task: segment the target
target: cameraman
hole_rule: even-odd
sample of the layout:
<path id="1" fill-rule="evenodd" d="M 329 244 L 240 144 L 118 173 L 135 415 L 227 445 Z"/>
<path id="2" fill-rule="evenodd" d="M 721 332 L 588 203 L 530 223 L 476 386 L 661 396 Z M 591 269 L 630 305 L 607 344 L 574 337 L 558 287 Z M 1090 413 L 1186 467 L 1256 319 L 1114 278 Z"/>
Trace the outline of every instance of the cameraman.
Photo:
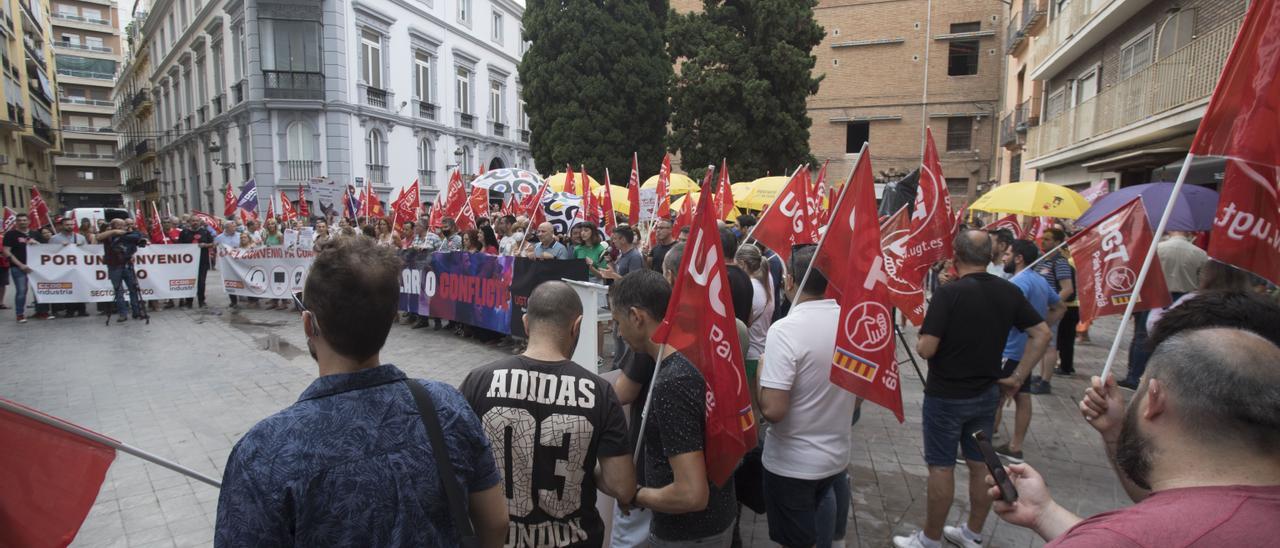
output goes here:
<path id="1" fill-rule="evenodd" d="M 122 284 L 126 284 L 129 292 L 131 316 L 136 319 L 142 317 L 140 292 L 133 266 L 131 261 L 138 248 L 148 244 L 143 235 L 135 229 L 128 229 L 124 219 L 112 219 L 110 229 L 98 234 L 97 239 L 104 244 L 104 261 L 108 268 L 108 274 L 113 286 L 118 322 L 128 321 L 122 289 Z"/>

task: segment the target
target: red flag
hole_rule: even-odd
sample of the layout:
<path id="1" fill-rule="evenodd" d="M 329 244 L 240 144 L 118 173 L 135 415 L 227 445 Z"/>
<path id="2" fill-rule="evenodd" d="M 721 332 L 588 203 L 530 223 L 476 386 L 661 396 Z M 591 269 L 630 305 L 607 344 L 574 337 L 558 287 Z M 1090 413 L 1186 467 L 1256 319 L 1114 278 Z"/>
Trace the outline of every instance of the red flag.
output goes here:
<path id="1" fill-rule="evenodd" d="M 808 196 L 808 204 L 809 218 L 816 240 L 819 229 L 826 224 L 823 220 L 824 215 L 823 200 L 825 193 L 826 163 L 819 170 L 816 181 L 811 181 L 811 185 Z M 808 166 L 805 170 L 806 181 L 810 178 Z"/>
<path id="2" fill-rule="evenodd" d="M 449 182 L 446 189 L 442 215 L 446 218 L 455 218 L 461 211 L 463 203 L 467 201 L 467 194 L 459 170 L 456 169 L 451 173 Z"/>
<path id="3" fill-rule="evenodd" d="M 660 219 L 670 219 L 670 200 L 669 196 L 671 165 L 670 154 L 664 154 L 663 162 L 660 168 L 656 192 L 657 196 L 657 205 L 655 211 L 655 216 Z"/>
<path id="4" fill-rule="evenodd" d="M 1122 313 L 1134 295 L 1138 272 L 1131 267 L 1139 266 L 1153 244 L 1154 231 L 1150 228 L 1140 197 L 1108 215 L 1091 227 L 1070 238 L 1067 243 L 1076 259 L 1080 321 L 1086 322 L 1101 316 Z M 1146 310 L 1170 305 L 1171 299 L 1159 261 L 1153 261 L 1142 288 L 1137 290 L 1139 300 L 1135 310 Z"/>
<path id="5" fill-rule="evenodd" d="M 692 226 L 693 220 L 693 198 L 691 194 L 687 194 L 684 198 L 681 206 L 676 216 L 672 225 L 672 235 L 678 235 L 684 226 Z M 715 207 L 713 204 L 710 209 L 715 212 Z"/>
<path id="6" fill-rule="evenodd" d="M 47 204 L 35 187 L 31 187 L 31 195 L 28 206 L 28 213 L 31 220 L 36 222 L 36 228 L 47 226 L 52 224 L 49 214 L 49 209 Z"/>
<path id="7" fill-rule="evenodd" d="M 895 356 L 895 347 L 888 278 L 884 268 L 869 151 L 864 148 L 833 218 L 835 222 L 828 228 L 822 251 L 829 269 L 840 272 L 839 277 L 830 278 L 832 284 L 839 287 L 840 320 L 836 330 L 836 346 L 833 353 L 830 380 L 836 385 L 892 411 L 901 423 L 904 419 L 901 391 Z"/>
<path id="8" fill-rule="evenodd" d="M 367 198 L 366 202 L 368 205 L 370 217 L 374 219 L 386 217 L 386 211 L 376 192 L 371 191 Z"/>
<path id="9" fill-rule="evenodd" d="M 398 227 L 402 226 L 404 222 L 415 221 L 417 217 L 420 203 L 419 196 L 420 191 L 419 186 L 419 181 L 415 180 L 409 187 L 401 189 L 400 194 L 392 203 L 393 215 L 393 226 Z"/>
<path id="10" fill-rule="evenodd" d="M 1090 204 L 1094 203 L 1100 198 L 1104 196 L 1110 192 L 1108 180 L 1103 179 L 1095 182 L 1081 194 Z"/>
<path id="11" fill-rule="evenodd" d="M 282 219 L 286 222 L 293 220 L 297 216 L 290 200 L 285 192 L 281 189 L 280 193 L 281 203 L 281 212 Z"/>
<path id="12" fill-rule="evenodd" d="M 1047 229 L 1051 227 L 1051 218 L 1046 216 L 1043 216 L 1035 218 L 1034 223 L 1030 232 L 1030 236 L 1036 241 L 1039 241 L 1042 237 Z"/>
<path id="13" fill-rule="evenodd" d="M 0 232 L 7 232 L 12 229 L 13 229 L 16 224 L 16 212 L 7 206 L 3 208 L 3 217 L 2 226 L 0 226 Z"/>
<path id="14" fill-rule="evenodd" d="M 442 204 L 436 202 L 430 210 L 428 222 L 429 228 L 438 228 L 443 217 L 442 215 L 444 208 Z"/>
<path id="15" fill-rule="evenodd" d="M 488 190 L 480 187 L 473 187 L 470 192 L 468 199 L 467 207 L 463 214 L 464 216 L 470 214 L 469 222 L 472 228 L 477 228 L 476 220 L 487 215 L 488 209 Z M 464 223 L 460 219 L 459 223 L 460 227 Z"/>
<path id="16" fill-rule="evenodd" d="M 910 231 L 908 207 L 904 206 L 880 225 L 882 257 L 890 293 L 890 301 L 914 325 L 922 325 L 925 313 L 925 302 L 923 286 L 923 278 L 916 276 L 914 271 L 907 271 L 904 267 L 906 260 L 906 241 Z"/>
<path id="17" fill-rule="evenodd" d="M 617 224 L 611 195 L 612 189 L 610 174 L 606 167 L 606 179 L 600 201 L 603 219 L 603 223 L 606 233 L 612 234 Z"/>
<path id="18" fill-rule="evenodd" d="M 562 192 L 569 194 L 577 194 L 575 176 L 574 170 L 570 165 L 566 165 L 567 170 Z"/>
<path id="19" fill-rule="evenodd" d="M 109 446 L 40 422 L 0 407 L 0 447 L 9 448 L 0 454 L 0 516 L 0 546 L 22 546 L 26 547 L 67 546 L 73 541 L 95 501 L 106 473 L 115 457 L 115 450 Z M 4 399 L 6 405 L 17 407 L 62 423 L 66 422 Z"/>
<path id="20" fill-rule="evenodd" d="M 715 194 L 718 215 L 720 219 L 728 219 L 733 215 L 735 208 L 735 204 L 732 192 L 729 174 L 727 167 L 727 160 L 722 159 L 722 165 Z"/>
<path id="21" fill-rule="evenodd" d="M 275 218 L 275 211 L 274 196 L 270 196 L 269 201 L 267 213 L 264 222 L 269 221 Z"/>
<path id="22" fill-rule="evenodd" d="M 732 312 L 729 285 L 714 212 L 708 199 L 699 205 L 667 311 L 666 315 L 653 337 L 654 342 L 666 345 L 679 352 L 701 371 L 707 385 L 705 443 L 704 455 L 708 479 L 720 486 L 725 484 L 745 453 L 756 446 L 757 434 L 739 341 Z"/>
<path id="23" fill-rule="evenodd" d="M 600 225 L 600 214 L 597 200 L 590 188 L 590 181 L 585 166 L 580 166 L 583 180 L 583 189 L 581 193 L 582 199 L 582 207 L 581 212 L 584 220 Z"/>
<path id="24" fill-rule="evenodd" d="M 198 210 L 192 210 L 192 216 L 200 220 L 214 232 L 217 233 L 221 231 L 221 223 L 218 219 L 207 213 L 202 212 Z"/>
<path id="25" fill-rule="evenodd" d="M 364 181 L 364 187 L 361 193 L 360 200 L 360 215 L 367 219 L 372 213 L 371 200 L 373 194 L 371 186 L 371 178 L 366 177 Z"/>
<path id="26" fill-rule="evenodd" d="M 310 219 L 309 208 L 303 187 L 302 187 L 301 182 L 298 187 L 298 202 L 297 215 L 305 221 Z"/>
<path id="27" fill-rule="evenodd" d="M 817 240 L 813 224 L 809 219 L 808 206 L 809 185 L 804 174 L 808 171 L 802 167 L 795 172 L 787 184 L 775 200 L 763 213 L 750 236 L 763 243 L 780 256 L 788 262 L 793 245 L 815 244 Z"/>
<path id="28" fill-rule="evenodd" d="M 1016 215 L 1010 214 L 991 223 L 984 227 L 987 231 L 992 232 L 1002 229 L 1007 229 L 1011 231 L 1015 239 L 1024 239 L 1025 233 L 1021 225 L 1018 221 Z"/>
<path id="29" fill-rule="evenodd" d="M 1218 214 L 1211 232 L 1208 253 L 1211 257 L 1257 274 L 1275 283 L 1280 283 L 1280 169 L 1280 92 L 1280 13 L 1280 1 L 1260 0 L 1250 3 L 1246 16 L 1190 150 L 1192 154 L 1228 157 L 1224 180 L 1221 187 Z"/>
<path id="30" fill-rule="evenodd" d="M 924 271 L 937 262 L 952 256 L 952 223 L 950 199 L 931 131 L 926 128 L 926 141 L 924 157 L 920 173 L 918 189 L 911 217 L 911 232 L 905 247 L 908 253 L 906 269 L 923 278 Z"/>
<path id="31" fill-rule="evenodd" d="M 146 234 L 151 238 L 151 233 L 148 222 L 147 222 L 144 209 L 142 203 L 140 202 L 135 203 L 135 211 L 134 213 L 135 223 L 138 229 L 144 234 Z M 158 243 L 161 241 L 153 238 L 153 241 Z"/>
<path id="32" fill-rule="evenodd" d="M 153 223 L 151 223 L 150 238 L 153 243 L 167 244 L 172 243 L 168 235 L 164 232 L 161 219 L 155 202 L 151 202 L 151 206 Z"/>
<path id="33" fill-rule="evenodd" d="M 238 208 L 238 203 L 237 198 L 232 189 L 232 187 L 229 182 L 225 187 L 224 204 L 224 217 L 232 217 Z"/>
<path id="34" fill-rule="evenodd" d="M 637 155 L 633 152 L 633 163 L 631 169 L 628 185 L 628 200 L 629 204 L 628 223 L 634 227 L 638 224 L 640 212 L 640 203 L 639 190 L 640 184 L 639 179 Z"/>

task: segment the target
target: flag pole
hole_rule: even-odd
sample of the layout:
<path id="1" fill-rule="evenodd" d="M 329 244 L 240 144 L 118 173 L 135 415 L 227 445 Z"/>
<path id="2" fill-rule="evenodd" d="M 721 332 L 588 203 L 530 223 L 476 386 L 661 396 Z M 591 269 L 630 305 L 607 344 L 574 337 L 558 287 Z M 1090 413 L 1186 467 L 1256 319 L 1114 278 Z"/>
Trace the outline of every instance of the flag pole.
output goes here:
<path id="1" fill-rule="evenodd" d="M 33 410 L 4 399 L 0 399 L 0 408 L 41 423 L 97 443 L 103 444 L 182 474 L 210 485 L 216 488 L 221 488 L 220 482 L 191 469 L 143 450 L 65 421 Z"/>
<path id="2" fill-rule="evenodd" d="M 1140 293 L 1158 249 L 1158 244 L 1165 231 L 1169 219 L 1193 160 L 1194 154 L 1188 153 L 1184 161 L 1159 222 L 1134 286 L 1134 294 L 1127 304 L 1111 346 L 1102 372 L 1100 376 L 1104 383 L 1109 375 L 1119 348 L 1123 333 L 1139 300 Z"/>
<path id="3" fill-rule="evenodd" d="M 820 238 L 812 258 L 807 266 L 805 271 L 798 286 L 798 291 L 803 294 L 805 285 L 814 267 L 814 263 L 830 230 L 828 226 L 828 230 L 824 231 Z M 845 187 L 841 191 L 836 203 L 831 211 L 839 211 L 841 205 L 846 196 L 854 172 L 857 168 L 857 163 L 856 161 L 847 179 Z M 868 147 L 868 143 L 864 142 L 862 148 L 859 153 L 859 163 L 863 154 L 865 154 Z"/>
<path id="4" fill-rule="evenodd" d="M 644 430 L 647 423 L 649 410 L 660 367 L 662 355 L 666 352 L 666 343 L 663 343 L 660 347 L 658 355 L 655 358 L 654 373 L 652 374 L 641 415 L 642 418 L 639 431 L 640 434 L 637 440 L 633 461 L 638 464 L 640 458 L 644 435 Z"/>

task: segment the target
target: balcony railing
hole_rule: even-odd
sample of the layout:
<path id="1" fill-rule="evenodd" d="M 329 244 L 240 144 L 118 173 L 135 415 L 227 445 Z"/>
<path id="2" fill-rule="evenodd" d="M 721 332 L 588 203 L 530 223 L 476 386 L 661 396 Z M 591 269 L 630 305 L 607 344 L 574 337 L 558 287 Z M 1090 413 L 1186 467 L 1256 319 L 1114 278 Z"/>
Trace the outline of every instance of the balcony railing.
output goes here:
<path id="1" fill-rule="evenodd" d="M 1030 99 L 1019 104 L 1002 117 L 1000 138 L 1002 146 L 1013 148 L 1013 146 L 1024 142 L 1021 138 L 1025 136 L 1030 126 L 1038 122 L 1038 114 L 1032 112 Z"/>
<path id="2" fill-rule="evenodd" d="M 505 138 L 507 129 L 506 125 L 499 122 L 491 122 L 492 135 L 496 137 L 500 137 Z"/>
<path id="3" fill-rule="evenodd" d="M 111 80 L 114 78 L 114 74 L 88 71 L 84 71 L 62 68 L 58 68 L 57 73 L 61 75 L 73 77 L 96 79 Z"/>
<path id="4" fill-rule="evenodd" d="M 62 157 L 74 159 L 104 159 L 108 160 L 113 159 L 117 156 L 113 154 L 81 153 L 69 152 L 65 152 Z"/>
<path id="5" fill-rule="evenodd" d="M 59 103 L 78 105 L 109 107 L 113 107 L 114 103 L 107 100 L 90 99 L 81 97 L 62 95 L 59 99 Z"/>
<path id="6" fill-rule="evenodd" d="M 325 79 L 323 74 L 318 72 L 263 70 L 265 93 L 266 98 L 304 99 L 323 100 L 324 96 Z"/>
<path id="7" fill-rule="evenodd" d="M 154 139 L 146 138 L 137 142 L 134 146 L 134 151 L 137 156 L 141 156 L 155 152 L 156 148 Z"/>
<path id="8" fill-rule="evenodd" d="M 280 163 L 280 169 L 282 180 L 293 181 L 309 181 L 312 177 L 320 176 L 320 161 L 316 160 L 282 160 Z"/>
<path id="9" fill-rule="evenodd" d="M 388 95 L 386 90 L 370 87 L 365 90 L 366 94 L 366 103 L 367 105 L 379 108 L 386 108 L 387 106 Z"/>
<path id="10" fill-rule="evenodd" d="M 50 126 L 37 118 L 33 118 L 32 123 L 32 127 L 34 135 L 39 138 L 50 144 L 54 144 L 53 132 Z"/>
<path id="11" fill-rule="evenodd" d="M 59 47 L 84 51 L 104 53 L 113 53 L 114 51 L 112 47 L 98 46 L 91 46 L 83 44 L 74 43 L 63 41 L 59 41 L 54 43 L 56 47 Z"/>
<path id="12" fill-rule="evenodd" d="M 113 26 L 110 21 L 101 19 L 81 16 L 72 14 L 67 14 L 54 12 L 50 15 L 55 19 L 60 19 L 70 21 L 87 23 L 105 26 Z"/>
<path id="13" fill-rule="evenodd" d="M 475 116 L 471 114 L 463 112 L 458 113 L 458 126 L 465 129 L 475 129 Z"/>
<path id="14" fill-rule="evenodd" d="M 1023 0 L 1019 17 L 1010 20 L 1006 31 L 1006 53 L 1011 53 L 1020 45 L 1024 43 L 1033 26 L 1043 20 L 1046 13 L 1048 0 Z"/>
<path id="15" fill-rule="evenodd" d="M 388 177 L 387 176 L 388 166 L 372 164 L 367 164 L 366 166 L 369 183 L 373 185 L 383 185 L 387 184 Z"/>
<path id="16" fill-rule="evenodd" d="M 1238 19 L 1203 34 L 1186 45 L 1126 79 L 1116 83 L 1096 96 L 1073 107 L 1031 129 L 1028 138 L 1029 156 L 1033 159 L 1059 151 L 1107 133 L 1164 113 L 1209 98 L 1243 19 Z"/>
<path id="17" fill-rule="evenodd" d="M 141 89 L 134 93 L 134 94 L 131 98 L 131 104 L 134 109 L 138 109 L 145 103 L 150 103 L 149 91 L 145 89 Z"/>
<path id="18" fill-rule="evenodd" d="M 233 104 L 238 104 L 244 101 L 245 97 L 246 83 L 245 79 L 238 82 L 232 85 L 232 92 Z"/>
<path id="19" fill-rule="evenodd" d="M 113 129 L 109 127 L 99 127 L 64 124 L 60 127 L 64 131 L 87 133 L 108 132 L 113 131 Z"/>
<path id="20" fill-rule="evenodd" d="M 199 107 L 197 110 L 197 125 L 203 125 L 207 119 L 208 107 L 207 105 Z"/>
<path id="21" fill-rule="evenodd" d="M 520 140 L 525 143 L 529 143 L 530 139 L 530 131 L 526 129 L 521 129 L 519 133 L 520 133 Z"/>
<path id="22" fill-rule="evenodd" d="M 419 118 L 431 120 L 436 120 L 437 112 L 437 106 L 427 101 L 418 101 L 417 106 L 417 113 Z"/>

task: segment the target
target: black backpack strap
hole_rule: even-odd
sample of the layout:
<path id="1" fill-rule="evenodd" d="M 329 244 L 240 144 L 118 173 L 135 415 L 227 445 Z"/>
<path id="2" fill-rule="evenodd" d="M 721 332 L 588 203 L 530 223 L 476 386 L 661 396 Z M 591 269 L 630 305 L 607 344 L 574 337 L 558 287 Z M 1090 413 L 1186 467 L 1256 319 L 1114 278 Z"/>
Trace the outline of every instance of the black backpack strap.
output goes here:
<path id="1" fill-rule="evenodd" d="M 433 401 L 429 393 L 417 380 L 405 379 L 418 408 L 430 442 L 438 473 L 441 477 L 452 517 L 460 538 L 460 545 L 466 547 L 478 546 L 478 540 L 466 509 L 469 505 L 457 477 L 452 463 L 449 457 L 450 452 L 445 442 L 442 427 Z"/>

